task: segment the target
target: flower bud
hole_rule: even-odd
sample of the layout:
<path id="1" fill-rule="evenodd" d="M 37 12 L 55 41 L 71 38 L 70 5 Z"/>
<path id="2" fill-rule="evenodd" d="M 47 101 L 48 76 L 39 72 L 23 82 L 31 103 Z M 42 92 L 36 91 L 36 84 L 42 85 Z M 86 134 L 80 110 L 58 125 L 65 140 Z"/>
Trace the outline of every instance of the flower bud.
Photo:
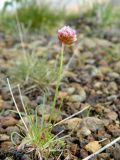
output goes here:
<path id="1" fill-rule="evenodd" d="M 70 27 L 68 26 L 64 26 L 64 27 L 58 30 L 58 39 L 63 43 L 69 45 L 73 44 L 77 39 L 76 31 Z"/>

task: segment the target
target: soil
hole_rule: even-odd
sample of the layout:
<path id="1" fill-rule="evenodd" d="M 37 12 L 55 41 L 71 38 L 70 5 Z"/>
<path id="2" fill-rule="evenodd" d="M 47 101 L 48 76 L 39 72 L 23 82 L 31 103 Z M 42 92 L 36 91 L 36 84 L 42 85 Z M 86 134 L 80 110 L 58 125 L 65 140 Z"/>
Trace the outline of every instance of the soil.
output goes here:
<path id="1" fill-rule="evenodd" d="M 75 55 L 68 69 L 65 73 L 59 90 L 59 97 L 56 106 L 56 111 L 63 97 L 64 99 L 60 115 L 57 119 L 57 122 L 83 109 L 89 105 L 89 109 L 57 126 L 52 130 L 55 135 L 64 129 L 64 135 L 70 134 L 70 138 L 66 138 L 66 147 L 61 155 L 60 159 L 79 160 L 84 158 L 93 153 L 116 138 L 120 136 L 120 54 L 120 36 L 119 28 L 115 26 L 111 28 L 103 29 L 96 27 L 96 23 L 94 19 L 89 20 L 81 18 L 69 23 L 77 29 L 78 40 L 73 47 L 66 46 L 65 51 L 65 57 L 64 64 L 65 66 L 73 53 Z M 12 100 L 7 83 L 6 77 L 12 78 L 8 70 L 13 66 L 18 57 L 22 57 L 22 50 L 20 41 L 15 37 L 11 35 L 6 35 L 2 30 L 0 33 L 0 65 L 1 63 L 0 72 L 0 160 L 7 160 L 7 158 L 11 157 L 15 160 L 28 160 L 30 155 L 23 150 L 19 150 L 12 144 L 10 136 L 12 132 L 16 132 L 21 133 L 18 124 L 22 123 L 21 122 L 20 118 L 16 112 L 11 112 L 11 110 L 16 110 Z M 31 113 L 33 113 L 37 106 L 42 103 L 43 91 L 47 89 L 49 93 L 45 107 L 46 113 L 46 120 L 50 113 L 50 107 L 52 103 L 55 91 L 55 85 L 53 82 L 47 86 L 39 85 L 30 80 L 27 84 L 25 83 L 20 84 L 23 97 L 25 101 L 30 107 Z M 60 50 L 60 44 L 55 36 L 44 36 L 32 34 L 27 36 L 28 38 L 24 43 L 24 44 L 28 51 L 36 49 L 38 58 L 45 57 L 41 54 L 41 50 L 47 50 L 48 55 L 47 59 L 49 62 L 58 61 Z M 120 147 L 118 142 L 117 144 L 109 148 L 93 159 L 100 160 L 120 160 Z M 13 91 L 18 105 L 21 112 L 23 112 L 23 110 L 17 89 L 13 82 Z M 18 146 L 21 142 L 21 138 L 15 136 L 14 139 Z M 50 160 L 57 160 L 58 156 L 51 155 Z M 57 117 L 53 117 L 53 119 Z"/>

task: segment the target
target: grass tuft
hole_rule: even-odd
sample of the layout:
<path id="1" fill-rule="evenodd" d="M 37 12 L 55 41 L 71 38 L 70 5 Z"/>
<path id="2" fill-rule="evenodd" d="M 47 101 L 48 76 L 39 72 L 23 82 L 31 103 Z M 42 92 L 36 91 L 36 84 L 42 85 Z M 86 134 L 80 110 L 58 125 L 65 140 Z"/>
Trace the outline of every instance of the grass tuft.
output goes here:
<path id="1" fill-rule="evenodd" d="M 38 59 L 36 55 L 34 54 L 35 55 L 26 54 L 26 59 L 23 57 L 19 60 L 17 62 L 10 70 L 10 74 L 13 81 L 19 83 L 27 83 L 29 81 L 36 83 L 40 85 L 48 85 L 56 81 L 58 75 L 57 70 L 58 70 L 55 64 L 50 64 L 47 60 L 43 59 Z"/>
<path id="2" fill-rule="evenodd" d="M 0 23 L 1 28 L 5 29 L 10 32 L 14 33 L 14 32 L 16 29 L 16 12 L 19 19 L 20 23 L 21 24 L 30 31 L 41 31 L 41 33 L 44 32 L 50 32 L 60 24 L 64 19 L 65 12 L 63 10 L 59 10 L 55 11 L 52 7 L 51 4 L 45 1 L 46 2 L 41 2 L 40 5 L 38 5 L 36 0 L 35 1 L 31 0 L 24 0 L 26 1 L 21 1 L 17 2 L 17 3 L 19 7 L 16 8 L 16 11 L 14 11 L 11 13 L 5 9 L 7 8 L 7 5 L 1 14 L 0 15 L 1 22 Z M 10 6 L 12 6 L 11 3 Z M 9 6 L 9 3 L 8 4 Z"/>
<path id="3" fill-rule="evenodd" d="M 64 139 L 69 136 L 59 137 L 64 131 L 64 130 L 55 135 L 52 134 L 52 128 L 54 127 L 54 123 L 53 126 L 50 122 L 46 123 L 44 119 L 44 111 L 45 101 L 38 107 L 42 107 L 41 110 L 43 113 L 42 112 L 42 117 L 41 119 L 38 117 L 37 110 L 35 111 L 35 115 L 34 117 L 30 115 L 29 110 L 28 112 L 27 107 L 25 107 L 19 85 L 17 86 L 19 91 L 20 99 L 21 100 L 25 115 L 26 118 L 27 116 L 29 123 L 29 125 L 27 125 L 18 107 L 15 99 L 13 93 L 9 80 L 8 78 L 7 80 L 8 84 L 12 98 L 16 108 L 17 112 L 19 115 L 22 121 L 26 131 L 25 136 L 22 141 L 20 145 L 18 146 L 17 147 L 18 150 L 23 150 L 27 152 L 25 153 L 31 153 L 35 152 L 35 156 L 36 155 L 42 160 L 43 156 L 46 160 L 50 155 L 52 153 L 57 152 L 61 152 L 65 146 L 65 142 Z M 17 132 L 15 133 L 15 131 L 12 135 L 13 137 L 13 134 L 17 134 L 18 135 L 21 137 Z M 12 137 L 12 141 L 14 141 L 13 139 Z M 16 143 L 14 142 L 13 142 L 14 144 Z"/>
<path id="4" fill-rule="evenodd" d="M 98 27 L 104 27 L 102 28 L 109 27 L 112 25 L 118 24 L 119 22 L 120 14 L 119 9 L 120 9 L 119 7 L 117 8 L 109 4 L 98 4 L 96 5 L 91 9 L 87 12 L 86 12 L 84 16 L 87 16 L 85 17 L 92 19 L 90 18 L 95 18 L 97 23 L 98 23 Z"/>

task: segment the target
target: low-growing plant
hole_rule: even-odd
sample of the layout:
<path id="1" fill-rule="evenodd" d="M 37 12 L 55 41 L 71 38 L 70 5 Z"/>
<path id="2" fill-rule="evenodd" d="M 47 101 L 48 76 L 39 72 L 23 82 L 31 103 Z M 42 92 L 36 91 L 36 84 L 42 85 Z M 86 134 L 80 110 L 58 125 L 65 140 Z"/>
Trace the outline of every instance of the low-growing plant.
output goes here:
<path id="1" fill-rule="evenodd" d="M 38 120 L 37 112 L 36 111 L 35 118 L 31 117 L 24 104 L 22 97 L 22 96 L 19 85 L 18 88 L 19 92 L 21 101 L 25 114 L 29 121 L 29 128 L 23 118 L 21 113 L 20 112 L 14 97 L 11 86 L 9 82 L 9 79 L 7 79 L 9 88 L 16 108 L 19 115 L 24 125 L 26 132 L 27 130 L 25 137 L 22 142 L 18 148 L 19 150 L 27 148 L 29 152 L 35 151 L 36 155 L 40 158 L 38 159 L 42 160 L 43 155 L 47 160 L 51 152 L 61 152 L 61 147 L 65 146 L 64 145 L 64 143 L 63 139 L 67 136 L 59 138 L 58 139 L 58 135 L 61 134 L 63 131 L 59 133 L 59 134 L 54 136 L 51 131 L 54 126 L 54 122 L 52 125 L 51 120 L 51 118 L 53 115 L 56 103 L 58 96 L 58 92 L 62 76 L 63 64 L 63 50 L 64 48 L 62 47 L 60 62 L 60 67 L 58 73 L 57 83 L 54 100 L 53 99 L 53 104 L 51 110 L 49 121 L 47 124 L 45 123 L 44 118 L 44 108 L 45 104 L 42 104 L 42 115 L 41 124 Z M 33 70 L 34 68 L 36 66 L 33 66 Z M 17 132 L 16 134 L 18 134 Z"/>
<path id="2" fill-rule="evenodd" d="M 16 21 L 11 18 L 12 14 L 11 16 L 5 13 L 6 14 L 0 13 L 0 29 L 5 31 L 5 32 L 9 33 L 13 32 L 13 29 L 15 31 L 16 27 L 15 29 L 16 23 Z M 1 11 L 0 10 L 0 12 L 1 12 Z"/>
<path id="3" fill-rule="evenodd" d="M 57 66 L 55 64 L 51 64 L 46 60 L 43 58 L 44 59 L 40 59 L 34 54 L 26 54 L 26 59 L 24 56 L 16 61 L 16 63 L 10 70 L 11 79 L 16 83 L 17 82 L 22 83 L 26 82 L 25 83 L 31 82 L 29 81 L 36 83 L 40 85 L 48 85 L 53 82 L 56 81 L 58 74 L 57 72 L 58 70 Z"/>
<path id="4" fill-rule="evenodd" d="M 60 64 L 58 72 L 57 81 L 57 83 L 54 97 L 53 102 L 51 109 L 49 120 L 47 124 L 45 123 L 44 116 L 44 112 L 45 100 L 44 102 L 41 109 L 42 111 L 42 116 L 41 123 L 39 123 L 37 112 L 35 114 L 35 118 L 30 116 L 29 111 L 27 110 L 23 100 L 19 85 L 18 84 L 18 89 L 21 101 L 25 114 L 29 121 L 29 126 L 28 126 L 23 118 L 22 114 L 20 112 L 13 94 L 12 89 L 8 78 L 7 80 L 8 84 L 13 101 L 17 111 L 22 121 L 26 131 L 26 133 L 25 137 L 22 142 L 18 147 L 18 150 L 24 149 L 27 147 L 27 151 L 30 152 L 35 151 L 35 153 L 39 158 L 40 160 L 44 159 L 42 158 L 44 155 L 45 159 L 48 159 L 49 156 L 51 152 L 53 152 L 52 153 L 57 151 L 61 152 L 64 146 L 64 138 L 69 137 L 67 136 L 66 136 L 58 138 L 58 137 L 64 130 L 54 136 L 52 133 L 52 129 L 54 128 L 56 122 L 52 123 L 52 117 L 55 111 L 55 109 L 58 97 L 60 84 L 61 84 L 61 80 L 63 75 L 63 71 L 64 53 L 64 45 L 72 45 L 77 39 L 76 35 L 76 31 L 68 26 L 66 26 L 64 27 L 58 31 L 58 37 L 61 42 L 62 42 L 62 46 L 60 60 Z M 30 72 L 33 68 L 33 71 L 36 63 L 31 64 L 33 65 L 31 69 L 30 67 Z M 25 60 L 27 60 L 26 63 L 28 63 L 27 57 L 28 56 L 24 55 Z M 17 134 L 21 137 L 22 136 L 17 133 L 15 134 Z M 34 58 L 33 56 L 32 59 Z M 60 107 L 61 109 L 61 104 Z M 57 112 L 56 115 L 58 114 Z"/>
<path id="5" fill-rule="evenodd" d="M 81 16 L 82 17 L 87 20 L 86 21 L 88 20 L 89 23 L 90 21 L 94 23 L 96 27 L 101 28 L 101 27 L 104 28 L 109 27 L 115 24 L 119 24 L 120 13 L 119 9 L 120 11 L 120 8 L 119 7 L 115 7 L 109 4 L 110 3 L 99 4 L 95 3 L 92 8 L 89 9 L 81 14 L 78 18 Z"/>
<path id="6" fill-rule="evenodd" d="M 118 8 L 111 6 L 113 5 L 108 4 L 104 6 L 103 5 L 99 6 L 97 13 L 98 11 L 100 16 L 100 18 L 99 16 L 102 26 L 104 27 L 111 26 L 115 24 L 118 24 L 119 22 L 120 15 L 119 6 Z"/>
<path id="7" fill-rule="evenodd" d="M 45 1 L 41 1 L 39 5 L 38 6 L 37 0 L 24 0 L 20 1 L 12 0 L 10 2 L 6 2 L 3 10 L 0 17 L 1 18 L 1 22 L 0 25 L 7 30 L 9 30 L 13 32 L 16 30 L 16 13 L 19 18 L 20 23 L 26 28 L 30 31 L 38 31 L 42 33 L 44 31 L 46 31 L 51 32 L 58 24 L 64 20 L 64 14 L 65 14 L 63 10 L 57 10 L 57 12 L 56 13 L 51 5 L 51 4 Z M 8 6 L 11 6 L 13 9 L 12 14 L 11 12 L 6 10 Z M 17 5 L 16 10 L 13 4 L 17 2 L 16 7 Z"/>
<path id="8" fill-rule="evenodd" d="M 25 130 L 22 128 L 25 133 L 25 136 L 23 136 L 17 133 L 18 132 L 13 132 L 11 135 L 11 139 L 14 144 L 16 144 L 13 138 L 15 133 L 23 139 L 20 145 L 18 147 L 17 145 L 17 150 L 23 150 L 27 153 L 30 153 L 35 152 L 35 155 L 41 160 L 42 160 L 42 156 L 43 157 L 47 160 L 47 159 L 52 151 L 52 153 L 56 152 L 60 153 L 65 146 L 64 138 L 69 137 L 67 136 L 59 137 L 60 134 L 63 133 L 64 130 L 63 130 L 59 133 L 57 135 L 53 135 L 52 132 L 51 132 L 54 125 L 51 124 L 51 122 L 46 123 L 44 119 L 45 101 L 42 102 L 44 103 L 40 105 L 42 114 L 41 121 L 38 116 L 37 109 L 36 109 L 34 118 L 31 114 L 30 114 L 28 109 L 25 107 L 20 89 L 19 84 L 18 87 L 19 93 L 22 105 L 24 110 L 24 114 L 23 114 L 20 112 L 13 94 L 11 86 L 8 79 L 7 79 L 10 91 L 16 108 L 19 115 L 24 125 Z M 23 118 L 23 115 L 28 119 L 29 123 L 29 125 L 27 125 Z"/>
<path id="9" fill-rule="evenodd" d="M 78 29 L 79 31 L 79 29 L 87 35 L 91 37 L 95 37 L 95 36 L 104 38 L 105 33 L 109 32 L 111 29 L 116 30 L 118 30 L 114 28 L 119 28 L 120 26 L 120 20 L 119 22 L 120 14 L 120 9 L 119 5 L 118 7 L 111 6 L 110 4 L 103 3 L 105 4 L 93 4 L 95 5 L 91 8 L 75 16 L 72 16 L 68 17 L 67 22 L 71 25 L 75 24 Z M 81 25 L 81 30 L 80 28 Z"/>

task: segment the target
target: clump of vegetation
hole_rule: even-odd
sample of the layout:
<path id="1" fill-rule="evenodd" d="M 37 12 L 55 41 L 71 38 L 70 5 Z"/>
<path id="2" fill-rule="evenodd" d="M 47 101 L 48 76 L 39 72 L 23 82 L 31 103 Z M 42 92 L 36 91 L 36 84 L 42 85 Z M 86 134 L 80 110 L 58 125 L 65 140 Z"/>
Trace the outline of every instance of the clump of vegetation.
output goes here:
<path id="1" fill-rule="evenodd" d="M 15 65 L 11 68 L 10 73 L 11 77 L 14 82 L 24 83 L 25 82 L 27 83 L 29 81 L 34 82 L 41 85 L 49 85 L 49 84 L 54 82 L 57 78 L 58 74 L 57 73 L 57 67 L 55 67 L 55 64 L 50 64 L 47 60 L 43 59 L 39 59 L 35 54 L 25 54 L 26 57 L 22 57 L 21 59 L 17 61 L 16 65 Z"/>
<path id="2" fill-rule="evenodd" d="M 67 19 L 68 23 L 72 24 L 76 24 L 78 29 L 84 30 L 86 24 L 89 25 L 90 29 L 87 30 L 86 28 L 86 32 L 89 32 L 89 35 L 93 35 L 93 31 L 95 35 L 97 29 L 97 32 L 108 28 L 114 26 L 120 26 L 120 20 L 119 22 L 120 16 L 120 7 L 115 7 L 109 4 L 109 3 L 107 4 L 94 4 L 94 6 L 93 7 L 78 14 L 76 14 L 72 16 L 71 15 L 67 17 Z"/>
<path id="3" fill-rule="evenodd" d="M 16 13 L 18 18 L 21 24 L 30 31 L 49 31 L 49 32 L 57 26 L 58 26 L 58 24 L 64 20 L 64 14 L 65 14 L 63 10 L 57 10 L 57 12 L 55 12 L 51 5 L 45 1 L 46 2 L 39 2 L 42 4 L 38 5 L 36 0 L 35 1 L 31 0 L 24 0 L 20 1 L 14 0 L 10 0 L 12 1 L 8 3 L 8 2 L 6 3 L 2 13 L 1 14 L 0 18 L 1 20 L 0 26 L 1 26 L 6 29 L 10 31 L 14 31 L 16 28 Z M 10 12 L 5 9 L 9 6 L 11 6 L 15 3 L 17 3 L 17 7 L 16 10 L 13 8 L 13 12 L 12 13 L 8 13 Z"/>
<path id="4" fill-rule="evenodd" d="M 66 26 L 58 30 L 58 38 L 61 42 L 62 43 L 60 59 L 60 64 L 57 77 L 57 81 L 55 93 L 52 106 L 51 107 L 48 123 L 45 122 L 44 117 L 44 113 L 45 99 L 43 102 L 41 109 L 42 113 L 42 117 L 40 121 L 39 121 L 37 112 L 35 112 L 35 116 L 34 117 L 30 115 L 28 110 L 27 110 L 22 97 L 21 91 L 19 85 L 17 86 L 19 92 L 21 103 L 23 107 L 25 115 L 28 118 L 29 122 L 29 126 L 27 125 L 20 112 L 13 94 L 13 92 L 8 78 L 7 80 L 8 84 L 13 101 L 17 111 L 26 130 L 27 131 L 25 137 L 20 145 L 19 144 L 18 150 L 25 149 L 27 146 L 28 152 L 32 152 L 34 151 L 36 156 L 41 160 L 42 160 L 44 156 L 46 160 L 47 160 L 51 152 L 57 152 L 57 151 L 61 153 L 63 150 L 64 145 L 65 147 L 64 138 L 68 137 L 69 136 L 60 137 L 59 139 L 58 135 L 60 135 L 65 130 L 60 131 L 57 135 L 52 135 L 52 130 L 55 126 L 56 121 L 55 119 L 52 123 L 52 118 L 55 111 L 56 104 L 58 97 L 59 93 L 59 89 L 63 75 L 64 52 L 64 50 L 65 45 L 72 45 L 77 39 L 76 31 L 70 27 Z M 25 75 L 27 75 L 27 79 L 31 73 L 31 75 L 35 73 L 38 62 L 34 54 L 33 53 L 29 60 L 27 55 L 24 51 L 25 66 L 26 64 L 28 65 L 25 69 L 23 65 L 24 72 L 25 70 Z M 56 117 L 58 116 L 60 111 L 63 100 L 62 99 L 59 109 L 57 114 L 56 112 Z M 22 136 L 17 133 L 15 134 L 19 135 L 20 137 Z M 38 70 L 37 74 L 38 72 L 39 74 L 40 70 Z M 44 68 L 40 68 L 38 69 L 43 69 Z M 27 69 L 27 74 L 26 72 Z"/>
<path id="5" fill-rule="evenodd" d="M 0 24 L 0 28 L 1 30 L 5 30 L 5 32 L 9 33 L 13 32 L 13 29 L 15 32 L 16 28 L 15 25 L 16 27 L 16 22 L 13 18 L 12 20 L 12 15 L 10 15 L 6 13 L 2 14 L 4 13 L 0 13 L 0 20 L 1 18 Z"/>
<path id="6" fill-rule="evenodd" d="M 8 79 L 7 79 L 11 95 L 15 105 L 17 112 L 18 113 L 20 117 L 22 122 L 23 122 L 24 128 L 23 130 L 23 126 L 21 129 L 24 131 L 25 128 L 26 131 L 24 137 L 16 132 L 13 132 L 11 136 L 11 139 L 14 144 L 16 144 L 16 143 L 13 138 L 15 133 L 23 139 L 20 145 L 18 147 L 17 145 L 17 150 L 24 150 L 25 152 L 30 154 L 35 153 L 35 157 L 37 157 L 42 160 L 43 157 L 47 160 L 47 159 L 50 155 L 51 152 L 54 153 L 56 152 L 61 153 L 65 145 L 64 139 L 69 136 L 59 137 L 61 133 L 63 133 L 64 130 L 55 135 L 52 134 L 52 130 L 54 126 L 50 120 L 47 124 L 45 120 L 44 121 L 45 100 L 43 102 L 39 107 L 41 107 L 41 111 L 42 115 L 41 116 L 41 120 L 38 116 L 37 110 L 36 108 L 35 115 L 36 116 L 31 116 L 30 112 L 24 104 L 24 103 L 20 89 L 19 85 L 18 84 L 18 89 L 21 101 L 23 106 L 24 112 L 24 114 L 23 114 L 20 112 L 13 94 L 11 86 Z M 27 124 L 23 118 L 23 115 L 28 119 L 29 125 Z M 43 98 L 45 99 L 45 97 Z"/>
<path id="7" fill-rule="evenodd" d="M 99 27 L 106 27 L 116 24 L 120 23 L 119 22 L 120 13 L 119 11 L 119 7 L 117 8 L 109 4 L 96 4 L 98 5 L 94 5 L 94 7 L 86 12 L 84 15 L 86 18 L 87 16 L 87 19 L 95 18 L 97 23 Z"/>
<path id="8" fill-rule="evenodd" d="M 105 27 L 111 25 L 109 26 L 114 25 L 119 23 L 120 14 L 119 9 L 120 8 L 116 8 L 110 5 L 105 6 L 107 7 L 100 6 L 102 7 L 97 10 L 101 9 L 100 10 L 100 15 L 102 26 Z"/>

